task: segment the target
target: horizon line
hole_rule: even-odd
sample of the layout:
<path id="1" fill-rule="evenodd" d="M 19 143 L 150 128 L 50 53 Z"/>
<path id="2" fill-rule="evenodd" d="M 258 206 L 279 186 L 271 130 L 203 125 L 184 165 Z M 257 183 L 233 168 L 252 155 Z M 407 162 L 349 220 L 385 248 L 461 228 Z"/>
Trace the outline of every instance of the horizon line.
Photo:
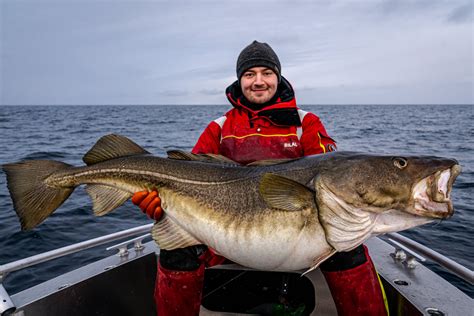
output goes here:
<path id="1" fill-rule="evenodd" d="M 0 106 L 12 107 L 17 106 L 227 106 L 225 105 L 233 106 L 230 104 L 213 104 L 208 104 L 1 104 Z M 410 105 L 414 106 L 431 105 L 469 105 L 473 107 L 474 103 L 310 103 L 306 103 L 302 104 L 298 104 L 297 106 L 315 106 L 319 105 L 326 106 L 348 106 L 346 105 L 355 106 L 373 106 L 378 105 L 382 106 L 399 105 Z"/>

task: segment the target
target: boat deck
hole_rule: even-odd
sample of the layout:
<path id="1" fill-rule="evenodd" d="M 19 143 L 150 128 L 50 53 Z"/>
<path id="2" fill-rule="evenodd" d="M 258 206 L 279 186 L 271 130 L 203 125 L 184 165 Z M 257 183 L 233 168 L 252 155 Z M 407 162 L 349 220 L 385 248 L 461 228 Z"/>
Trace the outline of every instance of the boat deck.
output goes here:
<path id="1" fill-rule="evenodd" d="M 142 248 L 132 248 L 125 252 L 123 246 L 117 255 L 110 256 L 30 288 L 11 296 L 11 301 L 16 308 L 1 315 L 69 315 L 156 315 L 153 296 L 157 257 L 159 250 L 154 242 L 146 242 Z M 333 301 L 322 273 L 317 269 L 302 277 L 299 272 L 284 273 L 256 271 L 234 264 L 214 267 L 206 270 L 201 315 L 241 315 L 264 314 L 265 307 L 277 303 L 282 279 L 291 285 L 288 291 L 290 296 L 297 297 L 295 304 L 304 304 L 307 315 L 337 315 Z M 472 299 L 423 265 L 396 258 L 394 246 L 378 238 L 372 238 L 366 242 L 377 270 L 381 277 L 387 296 L 391 315 L 471 315 L 474 305 Z"/>

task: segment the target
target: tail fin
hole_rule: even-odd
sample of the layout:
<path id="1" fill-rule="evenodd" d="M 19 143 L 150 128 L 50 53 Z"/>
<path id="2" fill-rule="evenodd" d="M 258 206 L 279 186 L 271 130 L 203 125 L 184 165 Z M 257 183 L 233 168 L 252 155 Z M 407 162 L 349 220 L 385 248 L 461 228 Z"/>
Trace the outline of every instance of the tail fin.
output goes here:
<path id="1" fill-rule="evenodd" d="M 31 160 L 17 163 L 7 164 L 2 166 L 7 176 L 7 185 L 17 214 L 21 223 L 22 230 L 32 229 L 44 220 L 67 199 L 75 188 L 60 188 L 48 186 L 44 180 L 53 172 L 71 167 L 70 165 L 60 162 L 49 160 Z"/>

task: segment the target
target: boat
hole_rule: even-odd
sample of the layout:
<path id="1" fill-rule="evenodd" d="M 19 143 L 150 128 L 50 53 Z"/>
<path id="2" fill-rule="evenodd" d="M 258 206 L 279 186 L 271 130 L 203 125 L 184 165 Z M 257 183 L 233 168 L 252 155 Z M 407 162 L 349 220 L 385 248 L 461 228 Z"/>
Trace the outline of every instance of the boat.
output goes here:
<path id="1" fill-rule="evenodd" d="M 0 266 L 0 316 L 58 315 L 156 315 L 153 295 L 157 260 L 160 250 L 149 234 L 153 224 L 147 224 L 71 245 L 5 264 Z M 474 281 L 474 272 L 433 250 L 397 233 L 390 233 L 380 237 L 373 237 L 365 242 L 383 284 L 390 315 L 433 315 L 438 316 L 471 315 L 474 308 L 473 299 L 424 265 L 427 260 L 437 263 L 472 285 Z M 276 310 L 281 311 L 280 315 L 336 315 L 336 309 L 326 282 L 320 270 L 316 269 L 302 276 L 302 271 L 284 272 L 270 272 L 253 270 L 236 264 L 227 264 L 206 269 L 202 305 L 199 315 L 264 315 Z M 113 242 L 120 242 L 105 249 L 116 253 L 9 296 L 2 282 L 12 273 L 47 261 L 77 253 L 89 248 L 101 246 Z"/>

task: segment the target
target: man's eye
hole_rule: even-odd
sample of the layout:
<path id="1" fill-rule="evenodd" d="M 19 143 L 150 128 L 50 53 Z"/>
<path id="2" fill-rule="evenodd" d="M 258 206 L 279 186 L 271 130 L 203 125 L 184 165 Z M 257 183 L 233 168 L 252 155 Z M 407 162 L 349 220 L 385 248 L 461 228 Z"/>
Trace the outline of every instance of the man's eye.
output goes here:
<path id="1" fill-rule="evenodd" d="M 250 78 L 248 77 L 251 77 L 254 75 L 252 73 L 247 73 L 243 76 Z"/>
<path id="2" fill-rule="evenodd" d="M 270 76 L 274 73 L 271 71 L 267 71 L 269 72 L 265 72 L 264 75 L 266 76 Z"/>

